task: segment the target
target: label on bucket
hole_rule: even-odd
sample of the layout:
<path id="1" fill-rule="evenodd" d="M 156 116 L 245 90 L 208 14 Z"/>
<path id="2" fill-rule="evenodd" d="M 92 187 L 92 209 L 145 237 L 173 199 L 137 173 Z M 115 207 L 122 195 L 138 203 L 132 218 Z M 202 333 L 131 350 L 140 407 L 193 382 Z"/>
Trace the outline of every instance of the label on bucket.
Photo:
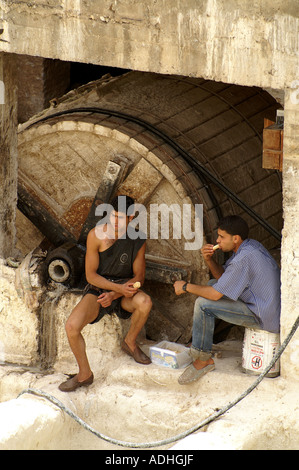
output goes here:
<path id="1" fill-rule="evenodd" d="M 257 370 L 261 368 L 263 364 L 263 359 L 262 361 L 261 355 L 257 355 L 259 356 L 253 356 L 251 359 L 251 367 L 255 370 Z"/>

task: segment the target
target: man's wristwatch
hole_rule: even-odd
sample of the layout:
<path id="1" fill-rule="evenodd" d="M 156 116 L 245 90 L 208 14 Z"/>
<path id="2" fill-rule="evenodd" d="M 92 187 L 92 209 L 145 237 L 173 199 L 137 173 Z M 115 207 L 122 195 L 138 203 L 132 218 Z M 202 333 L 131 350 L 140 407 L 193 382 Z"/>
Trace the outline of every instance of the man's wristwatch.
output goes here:
<path id="1" fill-rule="evenodd" d="M 186 283 L 182 286 L 182 290 L 185 292 L 187 292 L 187 290 L 186 290 L 188 282 L 184 282 Z"/>

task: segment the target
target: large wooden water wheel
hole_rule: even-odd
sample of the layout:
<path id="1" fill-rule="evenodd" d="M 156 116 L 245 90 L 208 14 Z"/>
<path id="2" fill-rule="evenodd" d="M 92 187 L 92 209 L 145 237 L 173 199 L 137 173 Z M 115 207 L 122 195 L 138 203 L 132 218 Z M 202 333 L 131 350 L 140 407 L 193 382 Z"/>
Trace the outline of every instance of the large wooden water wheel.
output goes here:
<path id="1" fill-rule="evenodd" d="M 261 169 L 263 118 L 274 119 L 277 103 L 266 93 L 261 90 L 196 79 L 132 72 L 117 78 L 105 77 L 80 88 L 54 101 L 51 107 L 21 126 L 19 133 L 19 209 L 35 226 L 47 241 L 47 273 L 53 279 L 73 287 L 78 285 L 84 257 L 84 246 L 88 230 L 96 223 L 95 208 L 100 202 L 107 202 L 117 193 L 127 194 L 146 207 L 149 213 L 153 204 L 174 207 L 183 215 L 184 204 L 191 206 L 193 218 L 196 203 L 203 205 L 203 229 L 204 241 L 215 242 L 217 221 L 223 214 L 238 213 L 246 218 L 251 228 L 251 236 L 261 241 L 270 249 L 278 247 L 281 224 L 281 184 L 278 172 Z M 147 265 L 145 289 L 152 297 L 154 305 L 147 327 L 147 333 L 151 339 L 187 342 L 191 336 L 194 296 L 175 296 L 172 285 L 176 279 L 184 279 L 197 283 L 206 283 L 209 275 L 199 250 L 186 250 L 186 237 L 174 239 L 171 235 L 177 219 L 170 217 L 170 239 L 149 238 L 147 242 Z M 19 230 L 19 238 L 26 240 L 26 228 Z M 247 207 L 257 212 L 258 218 L 246 212 Z"/>

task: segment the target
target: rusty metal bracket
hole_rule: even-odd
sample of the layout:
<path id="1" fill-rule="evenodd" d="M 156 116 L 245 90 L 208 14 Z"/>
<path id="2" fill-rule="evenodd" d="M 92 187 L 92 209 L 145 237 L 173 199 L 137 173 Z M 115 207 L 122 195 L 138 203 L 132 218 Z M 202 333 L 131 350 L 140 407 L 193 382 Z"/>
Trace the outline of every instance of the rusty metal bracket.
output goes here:
<path id="1" fill-rule="evenodd" d="M 78 244 L 85 244 L 88 233 L 96 224 L 99 218 L 95 215 L 97 206 L 100 204 L 109 202 L 115 194 L 118 186 L 123 179 L 131 163 L 129 160 L 122 156 L 118 156 L 108 162 L 100 185 L 95 196 L 88 215 L 82 229 L 78 240 Z"/>
<path id="2" fill-rule="evenodd" d="M 192 273 L 189 265 L 183 262 L 171 260 L 157 256 L 146 254 L 146 268 L 145 279 L 163 283 L 168 284 L 173 284 L 175 281 L 182 280 L 189 282 L 191 281 Z"/>

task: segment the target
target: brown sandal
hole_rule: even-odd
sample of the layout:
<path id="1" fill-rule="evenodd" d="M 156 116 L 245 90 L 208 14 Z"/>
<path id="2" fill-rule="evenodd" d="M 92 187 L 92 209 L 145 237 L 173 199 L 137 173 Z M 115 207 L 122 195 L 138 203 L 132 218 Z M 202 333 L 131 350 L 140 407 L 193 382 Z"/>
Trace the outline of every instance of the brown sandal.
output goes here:
<path id="1" fill-rule="evenodd" d="M 94 379 L 93 372 L 90 377 L 84 381 L 80 382 L 77 380 L 77 375 L 73 376 L 66 381 L 60 384 L 58 389 L 64 392 L 69 392 L 74 391 L 78 388 L 84 386 L 88 386 L 92 384 Z"/>

